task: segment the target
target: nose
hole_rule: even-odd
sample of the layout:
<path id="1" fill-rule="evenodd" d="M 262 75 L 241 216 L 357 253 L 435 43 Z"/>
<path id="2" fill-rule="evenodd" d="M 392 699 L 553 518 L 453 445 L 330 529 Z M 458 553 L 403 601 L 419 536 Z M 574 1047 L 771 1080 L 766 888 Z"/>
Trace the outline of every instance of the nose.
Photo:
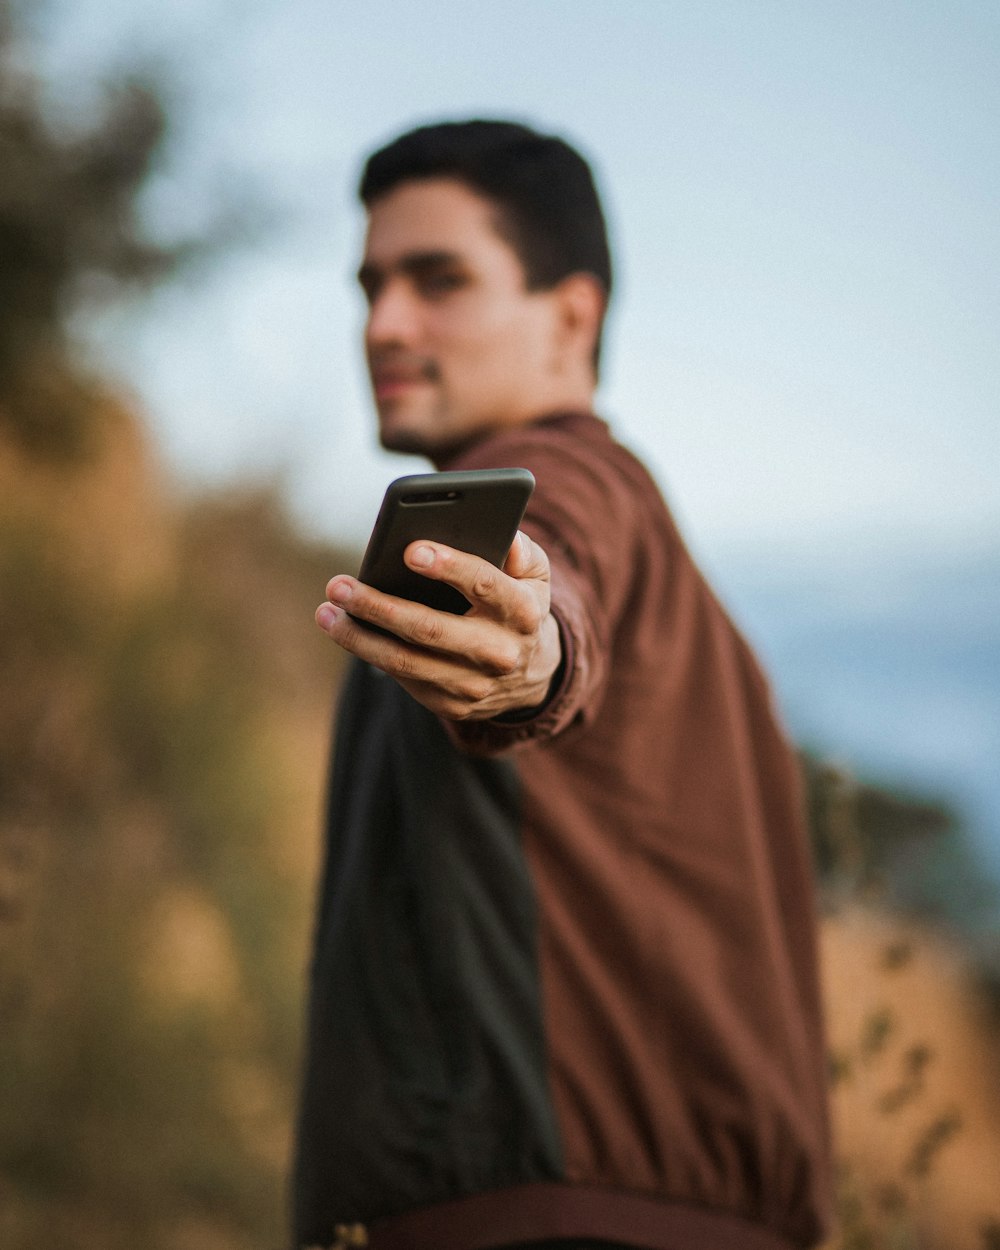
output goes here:
<path id="1" fill-rule="evenodd" d="M 389 346 L 413 346 L 418 327 L 417 304 L 405 281 L 389 280 L 383 284 L 371 300 L 367 317 L 365 335 L 368 346 L 374 348 Z"/>

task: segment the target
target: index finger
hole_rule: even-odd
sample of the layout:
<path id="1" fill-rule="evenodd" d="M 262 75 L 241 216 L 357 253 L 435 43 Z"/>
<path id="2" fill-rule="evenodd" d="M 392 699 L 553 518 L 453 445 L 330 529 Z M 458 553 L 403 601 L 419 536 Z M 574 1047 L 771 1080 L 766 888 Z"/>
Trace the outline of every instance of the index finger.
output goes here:
<path id="1" fill-rule="evenodd" d="M 407 565 L 430 579 L 436 579 L 450 585 L 472 605 L 473 614 L 483 615 L 523 632 L 531 632 L 548 613 L 550 604 L 550 569 L 546 552 L 523 533 L 518 531 L 502 571 L 481 557 L 430 541 L 412 543 L 404 555 Z"/>
<path id="2" fill-rule="evenodd" d="M 408 567 L 430 579 L 447 583 L 465 597 L 473 606 L 483 608 L 493 615 L 504 616 L 518 602 L 517 582 L 484 558 L 434 542 L 418 541 L 408 546 L 403 556 Z"/>

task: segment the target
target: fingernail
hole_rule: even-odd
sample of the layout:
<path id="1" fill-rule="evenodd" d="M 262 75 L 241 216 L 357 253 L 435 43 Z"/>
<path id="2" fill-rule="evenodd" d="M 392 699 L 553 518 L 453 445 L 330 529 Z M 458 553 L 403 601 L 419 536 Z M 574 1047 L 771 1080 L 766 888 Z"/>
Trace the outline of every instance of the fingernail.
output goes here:
<path id="1" fill-rule="evenodd" d="M 333 600 L 339 603 L 347 603 L 351 598 L 353 591 L 353 585 L 349 582 L 337 582 L 331 588 L 329 592 L 329 597 Z"/>
<path id="2" fill-rule="evenodd" d="M 410 554 L 410 564 L 414 566 L 423 568 L 430 567 L 434 561 L 434 552 L 431 548 L 424 546 L 419 546 Z"/>
<path id="3" fill-rule="evenodd" d="M 325 630 L 329 630 L 330 628 L 340 615 L 339 611 L 330 604 L 326 603 L 317 608 L 316 619 L 319 626 Z"/>

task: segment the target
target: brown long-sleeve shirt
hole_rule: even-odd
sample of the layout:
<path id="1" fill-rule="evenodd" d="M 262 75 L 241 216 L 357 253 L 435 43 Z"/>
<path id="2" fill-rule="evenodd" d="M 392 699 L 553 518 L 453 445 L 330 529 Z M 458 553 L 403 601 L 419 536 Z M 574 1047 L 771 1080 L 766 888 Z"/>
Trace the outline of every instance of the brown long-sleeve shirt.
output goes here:
<path id="1" fill-rule="evenodd" d="M 538 483 L 523 526 L 551 557 L 553 610 L 563 639 L 564 676 L 545 708 L 528 721 L 442 725 L 390 680 L 359 664 L 344 694 L 331 798 L 330 839 L 313 969 L 309 1048 L 300 1127 L 296 1196 L 300 1244 L 328 1244 L 336 1224 L 364 1222 L 376 1250 L 469 1250 L 540 1237 L 603 1237 L 661 1250 L 773 1250 L 816 1243 L 830 1211 L 823 1045 L 817 985 L 813 891 L 797 770 L 758 665 L 692 562 L 649 474 L 590 414 L 568 414 L 481 440 L 441 468 L 528 467 Z"/>

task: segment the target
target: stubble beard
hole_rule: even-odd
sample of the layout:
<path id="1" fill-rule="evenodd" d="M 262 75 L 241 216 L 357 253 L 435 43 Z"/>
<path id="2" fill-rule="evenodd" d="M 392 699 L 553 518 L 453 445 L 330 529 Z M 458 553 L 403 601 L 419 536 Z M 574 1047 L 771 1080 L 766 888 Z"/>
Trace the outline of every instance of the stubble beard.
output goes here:
<path id="1" fill-rule="evenodd" d="M 426 397 L 429 401 L 427 411 L 417 413 L 417 429 L 408 425 L 405 410 L 402 416 L 402 423 L 397 429 L 393 421 L 393 402 L 389 400 L 383 408 L 375 398 L 375 403 L 379 421 L 378 431 L 380 444 L 385 450 L 406 454 L 414 454 L 431 457 L 435 450 L 437 441 L 433 435 L 435 426 L 442 424 L 440 408 L 440 397 Z M 425 382 L 435 387 L 441 382 L 440 372 L 433 360 L 425 358 L 419 361 L 420 374 Z M 368 363 L 370 372 L 379 361 L 379 354 L 369 355 Z M 388 363 L 393 359 L 393 353 L 387 352 L 380 358 Z M 408 363 L 412 368 L 411 359 Z"/>
<path id="2" fill-rule="evenodd" d="M 432 456 L 432 450 L 427 444 L 427 440 L 417 432 L 403 429 L 398 431 L 384 432 L 380 430 L 379 441 L 383 449 L 394 453 L 422 455 L 428 457 Z"/>
<path id="3" fill-rule="evenodd" d="M 391 410 L 384 415 L 379 410 L 379 442 L 384 449 L 395 453 L 420 455 L 431 458 L 436 450 L 436 441 L 428 428 L 415 428 L 404 422 L 398 426 L 393 423 Z M 433 411 L 423 415 L 421 426 L 428 427 L 434 424 L 436 414 Z"/>

